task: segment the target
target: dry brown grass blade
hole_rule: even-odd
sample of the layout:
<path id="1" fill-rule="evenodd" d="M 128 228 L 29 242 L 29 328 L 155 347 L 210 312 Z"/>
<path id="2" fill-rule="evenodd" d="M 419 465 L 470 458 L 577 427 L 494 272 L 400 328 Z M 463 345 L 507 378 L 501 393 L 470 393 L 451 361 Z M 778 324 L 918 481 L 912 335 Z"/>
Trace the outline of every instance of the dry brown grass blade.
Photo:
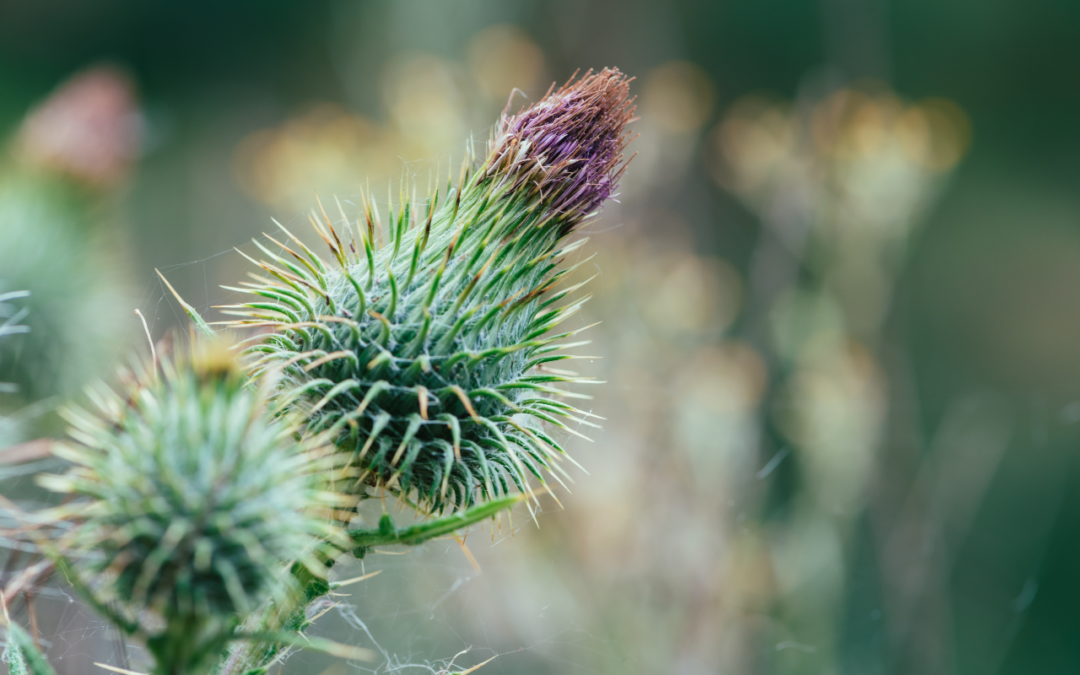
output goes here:
<path id="1" fill-rule="evenodd" d="M 16 464 L 43 459 L 52 456 L 52 439 L 38 439 L 31 441 L 0 449 L 0 465 L 9 464 Z"/>

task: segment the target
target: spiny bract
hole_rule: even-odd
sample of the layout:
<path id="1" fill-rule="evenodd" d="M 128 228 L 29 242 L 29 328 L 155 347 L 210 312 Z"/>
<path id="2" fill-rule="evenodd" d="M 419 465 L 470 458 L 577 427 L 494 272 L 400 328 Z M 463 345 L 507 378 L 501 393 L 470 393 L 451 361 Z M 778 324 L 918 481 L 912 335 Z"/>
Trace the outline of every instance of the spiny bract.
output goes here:
<path id="1" fill-rule="evenodd" d="M 6 336 L 29 332 L 29 328 L 19 324 L 20 320 L 25 317 L 28 312 L 27 308 L 16 309 L 8 302 L 16 299 L 26 297 L 28 292 L 0 292 L 0 341 Z M 0 449 L 12 444 L 18 439 L 18 426 L 15 421 L 0 414 Z M 0 382 L 0 393 L 10 393 L 17 390 L 17 385 L 10 383 Z M 2 369 L 4 353 L 0 350 L 0 369 Z M 4 282 L 0 279 L 0 291 L 4 289 Z"/>
<path id="2" fill-rule="evenodd" d="M 160 375 L 151 366 L 138 379 L 127 373 L 128 389 L 123 396 L 105 387 L 93 393 L 99 415 L 75 408 L 66 411 L 72 441 L 59 446 L 55 453 L 75 464 L 66 475 L 42 477 L 44 486 L 82 498 L 69 508 L 76 527 L 60 541 L 60 551 L 75 561 L 76 572 L 102 601 L 117 602 L 133 617 L 145 609 L 156 611 L 168 624 L 190 625 L 249 612 L 266 596 L 287 592 L 284 563 L 298 560 L 319 569 L 311 557 L 317 542 L 338 533 L 314 508 L 333 506 L 335 496 L 319 488 L 322 479 L 313 474 L 315 448 L 299 446 L 293 437 L 298 427 L 287 418 L 273 419 L 266 410 L 267 388 L 254 388 L 222 345 L 199 345 L 188 356 L 162 360 Z"/>
<path id="3" fill-rule="evenodd" d="M 30 293 L 23 291 L 0 292 L 0 339 L 9 335 L 21 334 L 29 332 L 29 328 L 19 323 L 28 313 L 28 309 L 24 307 L 17 309 L 8 302 L 27 297 Z M 0 384 L 0 391 L 10 388 L 14 388 L 14 385 Z M 0 291 L 4 289 L 5 285 L 4 281 L 0 279 Z"/>
<path id="4" fill-rule="evenodd" d="M 579 309 L 585 298 L 560 306 L 559 301 L 578 288 L 555 289 L 571 270 L 559 265 L 585 241 L 565 243 L 564 238 L 594 214 L 612 193 L 626 165 L 621 154 L 629 140 L 625 128 L 634 113 L 627 78 L 617 70 L 606 70 L 572 81 L 517 115 L 504 114 L 488 145 L 488 157 L 479 165 L 467 158 L 459 184 L 418 204 L 403 198 L 384 226 L 375 206 L 367 199 L 354 227 L 343 211 L 336 227 L 321 207 L 311 222 L 329 246 L 338 265 L 327 264 L 289 233 L 290 245 L 267 236 L 281 255 L 256 242 L 268 259 L 258 263 L 271 277 L 238 290 L 266 300 L 228 308 L 246 318 L 234 323 L 272 327 L 273 333 L 251 348 L 253 374 L 280 368 L 282 405 L 300 407 L 313 431 L 329 430 L 342 450 L 351 453 L 360 474 L 356 486 L 384 486 L 438 512 L 510 491 L 507 477 L 525 492 L 529 475 L 563 470 L 553 461 L 564 452 L 539 422 L 570 430 L 563 420 L 584 424 L 587 415 L 559 399 L 579 395 L 559 389 L 555 384 L 585 380 L 546 365 L 572 356 L 560 353 L 576 330 L 553 336 L 550 331 Z"/>

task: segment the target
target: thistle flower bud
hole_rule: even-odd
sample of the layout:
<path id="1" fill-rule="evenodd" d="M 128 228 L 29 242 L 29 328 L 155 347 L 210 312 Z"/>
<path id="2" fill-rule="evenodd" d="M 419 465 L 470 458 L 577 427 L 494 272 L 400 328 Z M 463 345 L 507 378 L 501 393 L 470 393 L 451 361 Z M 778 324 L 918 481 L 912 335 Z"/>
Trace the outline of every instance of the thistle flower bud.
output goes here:
<path id="1" fill-rule="evenodd" d="M 42 485 L 78 498 L 64 513 L 76 526 L 59 540 L 59 550 L 74 563 L 74 573 L 101 604 L 114 603 L 130 621 L 147 625 L 151 649 L 163 645 L 152 638 L 171 634 L 182 644 L 232 631 L 230 622 L 252 610 L 268 596 L 281 598 L 290 591 L 286 563 L 298 560 L 317 572 L 323 568 L 312 556 L 317 543 L 341 533 L 314 509 L 333 507 L 335 496 L 319 488 L 322 479 L 312 472 L 314 448 L 296 445 L 296 426 L 288 417 L 268 417 L 266 387 L 254 389 L 222 345 L 200 345 L 187 356 L 163 359 L 160 375 L 151 370 L 136 378 L 126 373 L 127 389 L 122 395 L 104 387 L 93 396 L 100 413 L 71 409 L 64 414 L 71 424 L 70 439 L 55 452 L 75 465 L 65 476 L 42 476 Z"/>
<path id="2" fill-rule="evenodd" d="M 541 196 L 547 208 L 562 216 L 565 233 L 574 228 L 582 218 L 596 210 L 611 196 L 625 168 L 623 152 L 630 139 L 624 129 L 633 117 L 633 100 L 629 98 L 629 81 L 617 70 L 606 69 L 597 74 L 589 73 L 576 82 L 572 80 L 556 91 L 551 90 L 538 104 L 511 117 L 504 113 L 497 129 L 484 175 L 497 181 L 509 181 L 511 193 L 525 190 Z"/>
<path id="3" fill-rule="evenodd" d="M 228 312 L 245 318 L 234 323 L 270 327 L 274 332 L 249 350 L 253 374 L 279 369 L 281 405 L 300 409 L 312 432 L 328 431 L 361 473 L 355 486 L 393 490 L 437 511 L 504 494 L 514 486 L 528 492 L 528 476 L 559 478 L 562 449 L 543 427 L 544 422 L 571 431 L 590 416 L 560 399 L 584 396 L 558 388 L 557 384 L 586 381 L 548 364 L 575 357 L 560 353 L 572 331 L 553 336 L 550 332 L 579 309 L 586 298 L 558 304 L 578 287 L 557 289 L 571 270 L 560 265 L 583 241 L 567 244 L 562 241 L 612 193 L 625 166 L 621 157 L 632 112 L 627 79 L 616 70 L 607 70 L 572 81 L 519 115 L 503 117 L 490 142 L 488 156 L 476 171 L 468 158 L 459 185 L 418 204 L 403 199 L 384 227 L 376 207 L 367 200 L 355 225 L 342 213 L 336 227 L 324 210 L 312 214 L 313 225 L 330 248 L 337 265 L 327 264 L 295 237 L 287 245 L 267 235 L 281 255 L 256 242 L 267 258 L 259 264 L 270 277 L 234 290 L 261 296 L 261 301 L 227 307 Z"/>

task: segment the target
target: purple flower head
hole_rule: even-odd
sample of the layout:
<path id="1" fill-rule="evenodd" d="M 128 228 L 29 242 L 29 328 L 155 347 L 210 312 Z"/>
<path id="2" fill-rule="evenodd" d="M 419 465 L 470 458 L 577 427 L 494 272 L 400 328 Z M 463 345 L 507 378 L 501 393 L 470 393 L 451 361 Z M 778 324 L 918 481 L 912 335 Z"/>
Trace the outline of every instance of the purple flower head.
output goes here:
<path id="1" fill-rule="evenodd" d="M 613 192 L 629 160 L 623 161 L 623 152 L 630 139 L 625 126 L 633 120 L 634 106 L 629 94 L 629 78 L 616 69 L 605 69 L 597 73 L 590 71 L 577 80 L 572 79 L 556 91 L 550 90 L 540 102 L 511 116 L 504 112 L 490 146 L 491 150 L 485 171 L 487 177 L 503 177 L 511 182 L 511 191 L 526 190 L 531 195 L 536 194 L 563 218 L 565 232 L 569 232 L 586 216 L 596 211 Z"/>

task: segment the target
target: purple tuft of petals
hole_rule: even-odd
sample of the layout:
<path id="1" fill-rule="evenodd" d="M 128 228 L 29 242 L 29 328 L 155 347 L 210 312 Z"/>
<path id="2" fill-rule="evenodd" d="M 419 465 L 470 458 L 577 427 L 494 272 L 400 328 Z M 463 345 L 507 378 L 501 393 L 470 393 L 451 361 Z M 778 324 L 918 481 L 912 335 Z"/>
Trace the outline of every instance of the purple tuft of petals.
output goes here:
<path id="1" fill-rule="evenodd" d="M 524 190 L 539 197 L 563 221 L 563 234 L 569 232 L 613 194 L 629 160 L 623 161 L 623 152 L 630 140 L 626 127 L 634 118 L 634 102 L 629 96 L 629 78 L 616 69 L 605 69 L 597 73 L 590 71 L 578 80 L 572 79 L 556 91 L 550 90 L 540 102 L 510 117 L 505 111 L 490 146 L 491 150 L 484 172 L 487 177 L 508 180 L 512 192 Z"/>

